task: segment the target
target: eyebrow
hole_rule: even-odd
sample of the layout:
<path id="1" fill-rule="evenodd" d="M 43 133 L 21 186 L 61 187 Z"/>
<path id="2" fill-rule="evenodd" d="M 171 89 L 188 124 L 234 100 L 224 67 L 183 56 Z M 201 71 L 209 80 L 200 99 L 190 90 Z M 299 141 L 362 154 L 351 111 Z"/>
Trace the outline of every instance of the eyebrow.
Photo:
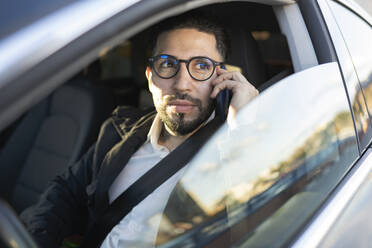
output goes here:
<path id="1" fill-rule="evenodd" d="M 204 55 L 198 55 L 186 58 L 180 58 L 174 55 L 163 52 L 164 53 L 159 53 L 156 55 L 153 56 L 166 55 L 171 56 L 177 59 L 178 60 L 190 60 L 197 57 L 203 57 L 213 60 L 217 62 L 219 62 L 219 61 L 208 56 Z"/>

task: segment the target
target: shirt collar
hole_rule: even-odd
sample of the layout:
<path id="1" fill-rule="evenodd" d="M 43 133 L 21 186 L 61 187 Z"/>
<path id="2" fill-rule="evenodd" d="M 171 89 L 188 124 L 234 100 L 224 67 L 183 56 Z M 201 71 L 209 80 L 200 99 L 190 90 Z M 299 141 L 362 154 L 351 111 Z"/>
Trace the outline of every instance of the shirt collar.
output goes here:
<path id="1" fill-rule="evenodd" d="M 151 143 L 152 146 L 159 149 L 160 147 L 159 143 L 158 145 L 158 140 L 160 136 L 162 129 L 163 126 L 159 114 L 156 114 L 155 118 L 152 124 L 147 137 L 147 141 Z"/>

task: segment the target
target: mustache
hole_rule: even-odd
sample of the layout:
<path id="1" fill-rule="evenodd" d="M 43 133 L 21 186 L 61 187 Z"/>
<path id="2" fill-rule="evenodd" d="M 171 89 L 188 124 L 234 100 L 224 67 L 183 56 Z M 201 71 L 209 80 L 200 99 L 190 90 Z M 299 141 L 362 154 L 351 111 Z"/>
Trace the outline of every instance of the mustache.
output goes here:
<path id="1" fill-rule="evenodd" d="M 179 92 L 176 92 L 172 95 L 168 95 L 166 98 L 166 104 L 168 104 L 168 102 L 175 100 L 186 100 L 191 102 L 199 108 L 199 110 L 202 110 L 202 103 L 200 99 L 194 98 L 187 94 L 183 94 Z"/>

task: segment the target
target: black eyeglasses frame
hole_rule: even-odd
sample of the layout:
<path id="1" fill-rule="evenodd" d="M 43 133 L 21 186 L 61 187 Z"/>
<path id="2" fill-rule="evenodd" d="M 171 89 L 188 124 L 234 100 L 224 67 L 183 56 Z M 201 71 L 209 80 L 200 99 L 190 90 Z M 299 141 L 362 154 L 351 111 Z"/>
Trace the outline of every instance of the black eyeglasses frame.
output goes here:
<path id="1" fill-rule="evenodd" d="M 211 78 L 214 73 L 217 66 L 223 66 L 225 62 L 218 62 L 208 57 L 204 56 L 199 56 L 193 57 L 188 60 L 178 59 L 174 56 L 166 54 L 160 54 L 149 58 L 148 61 L 149 66 L 155 71 L 156 75 L 160 77 L 160 78 L 167 79 L 174 78 L 172 77 L 176 76 L 180 69 L 180 63 L 185 63 L 186 65 L 187 70 L 191 78 L 192 78 L 197 81 L 205 81 Z M 189 66 L 190 62 L 196 59 L 207 59 L 211 61 L 213 65 L 213 69 L 210 76 L 208 78 L 204 79 L 201 80 L 196 78 L 190 73 Z M 163 57 L 161 56 L 166 56 L 171 58 L 178 62 L 177 63 L 178 67 L 173 76 L 167 77 L 160 76 L 156 69 L 154 69 L 154 62 L 159 59 Z"/>

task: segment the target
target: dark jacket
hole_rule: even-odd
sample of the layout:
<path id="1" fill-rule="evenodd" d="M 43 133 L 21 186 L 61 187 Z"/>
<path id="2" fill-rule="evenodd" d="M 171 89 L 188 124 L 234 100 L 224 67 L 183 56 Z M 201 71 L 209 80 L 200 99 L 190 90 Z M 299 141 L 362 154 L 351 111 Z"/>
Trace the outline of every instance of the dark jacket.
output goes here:
<path id="1" fill-rule="evenodd" d="M 29 208 L 22 213 L 21 218 L 30 232 L 34 237 L 41 247 L 53 248 L 54 247 L 60 247 L 64 238 L 76 234 L 84 234 L 90 227 L 95 220 L 105 212 L 109 205 L 108 196 L 108 190 L 111 184 L 126 164 L 130 158 L 146 140 L 150 128 L 156 113 L 155 111 L 141 111 L 131 108 L 119 107 L 114 111 L 113 116 L 103 124 L 97 141 L 77 163 L 69 167 L 65 173 L 57 177 L 51 182 L 46 190 L 37 204 Z M 114 161 L 122 161 L 118 163 Z"/>

